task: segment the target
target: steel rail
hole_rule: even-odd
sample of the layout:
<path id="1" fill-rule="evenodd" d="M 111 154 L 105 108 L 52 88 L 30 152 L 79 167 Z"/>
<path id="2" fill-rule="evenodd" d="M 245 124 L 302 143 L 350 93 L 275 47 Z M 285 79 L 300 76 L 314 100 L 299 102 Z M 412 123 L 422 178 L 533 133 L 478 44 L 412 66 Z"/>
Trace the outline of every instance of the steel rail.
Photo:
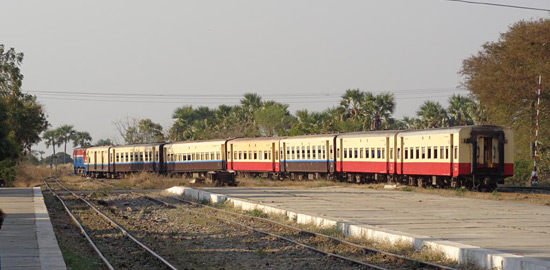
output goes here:
<path id="1" fill-rule="evenodd" d="M 170 263 L 151 249 L 141 242 L 120 225 L 116 222 L 110 218 L 88 201 L 83 198 L 67 188 L 56 179 L 54 179 L 56 183 L 68 192 L 73 196 L 79 199 L 84 202 L 94 210 L 99 215 L 107 221 L 114 227 L 120 230 L 122 234 L 126 236 L 152 255 L 161 261 L 167 266 L 171 269 L 176 270 L 178 269 Z"/>
<path id="2" fill-rule="evenodd" d="M 346 240 L 323 234 L 299 228 L 292 226 L 268 219 L 264 218 L 251 216 L 224 210 L 220 209 L 214 207 L 175 197 L 172 198 L 182 202 L 193 205 L 210 209 L 227 214 L 255 220 L 259 220 L 280 226 L 303 233 L 309 234 L 328 239 L 338 242 L 343 243 L 368 252 L 373 253 L 379 254 L 399 260 L 407 261 L 426 267 L 430 269 L 449 270 L 456 270 L 458 269 L 446 266 L 405 257 L 401 255 L 387 252 L 351 242 Z M 172 205 L 159 199 L 148 196 L 143 194 L 138 194 L 140 195 L 163 204 L 168 205 Z"/>
<path id="3" fill-rule="evenodd" d="M 93 241 L 85 230 L 82 225 L 76 218 L 67 206 L 64 201 L 64 200 L 59 197 L 51 188 L 48 183 L 44 180 L 43 180 L 46 186 L 51 193 L 60 201 L 63 206 L 65 210 L 71 218 L 74 223 L 78 226 L 81 233 L 83 234 L 94 250 L 110 270 L 114 270 L 114 268 L 111 264 L 105 257 Z"/>
<path id="4" fill-rule="evenodd" d="M 248 225 L 221 217 L 199 211 L 196 211 L 188 209 L 182 209 L 185 211 L 193 213 L 211 216 L 217 219 L 228 223 L 237 225 L 256 232 L 266 235 L 272 236 L 280 239 L 303 247 L 313 251 L 324 255 L 328 257 L 332 257 L 361 266 L 368 267 L 365 269 L 389 270 L 388 268 L 384 268 L 379 266 L 367 263 L 340 255 L 333 253 L 327 252 L 309 245 L 299 242 L 283 236 L 258 229 Z M 167 207 L 174 208 L 174 205 L 159 199 L 155 198 L 142 194 L 137 194 L 155 202 L 165 205 Z M 192 205 L 205 206 L 194 202 L 184 200 L 177 198 L 173 198 L 175 199 Z M 213 209 L 223 211 L 223 210 L 212 208 Z"/>

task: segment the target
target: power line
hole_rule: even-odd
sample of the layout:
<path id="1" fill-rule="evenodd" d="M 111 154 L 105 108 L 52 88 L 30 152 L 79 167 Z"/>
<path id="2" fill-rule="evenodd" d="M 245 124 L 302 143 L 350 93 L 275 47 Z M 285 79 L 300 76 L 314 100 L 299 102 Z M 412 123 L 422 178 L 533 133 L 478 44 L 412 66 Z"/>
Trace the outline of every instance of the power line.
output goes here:
<path id="1" fill-rule="evenodd" d="M 28 93 L 35 93 L 41 95 L 80 96 L 89 97 L 132 98 L 173 98 L 210 99 L 242 98 L 243 98 L 243 94 L 155 94 L 143 93 L 101 92 L 81 92 L 59 91 L 38 91 L 27 90 Z M 284 93 L 277 90 L 278 94 L 262 94 L 261 97 L 281 98 L 282 97 L 295 98 L 328 97 L 341 97 L 344 92 L 328 92 L 306 93 Z M 425 94 L 433 92 L 450 91 L 463 91 L 466 89 L 452 88 L 438 88 L 416 89 L 404 89 L 375 92 L 377 93 L 384 92 L 388 92 L 396 94 L 414 94 L 417 92 L 423 92 L 417 94 Z"/>
<path id="2" fill-rule="evenodd" d="M 525 6 L 511 5 L 494 3 L 486 2 L 469 1 L 463 0 L 444 0 L 442 1 L 458 2 L 470 4 L 484 5 L 493 6 L 504 7 L 508 8 L 523 9 L 528 10 L 543 11 L 550 12 L 550 9 L 531 7 Z"/>
<path id="3" fill-rule="evenodd" d="M 88 98 L 84 97 L 80 98 L 49 97 L 40 97 L 40 99 L 58 100 L 79 101 L 103 102 L 110 103 L 137 103 L 160 104 L 169 104 L 192 105 L 199 105 L 197 101 L 192 102 L 178 101 L 156 100 L 122 100 L 106 99 Z M 416 99 L 437 98 L 446 98 L 451 97 L 448 95 L 432 95 L 428 96 L 406 97 L 396 97 L 395 100 L 412 100 Z M 306 101 L 287 101 L 283 103 L 292 104 L 317 103 L 329 103 L 331 102 L 336 103 L 339 101 L 337 100 L 317 100 L 311 99 Z M 228 105 L 232 104 L 235 105 L 240 103 L 237 99 L 235 102 L 230 102 L 226 99 L 222 100 Z"/>

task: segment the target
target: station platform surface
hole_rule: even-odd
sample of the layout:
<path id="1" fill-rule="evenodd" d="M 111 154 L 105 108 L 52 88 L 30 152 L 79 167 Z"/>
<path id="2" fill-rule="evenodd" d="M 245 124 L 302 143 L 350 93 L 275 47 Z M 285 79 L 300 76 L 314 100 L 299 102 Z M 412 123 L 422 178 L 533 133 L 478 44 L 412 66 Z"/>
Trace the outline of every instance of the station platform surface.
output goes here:
<path id="1" fill-rule="evenodd" d="M 432 237 L 541 260 L 550 261 L 550 206 L 521 203 L 454 197 L 449 197 L 411 192 L 358 188 L 329 187 L 312 189 L 254 188 L 206 188 L 202 190 L 256 202 L 269 206 L 307 214 L 373 226 L 389 230 Z"/>
<path id="2" fill-rule="evenodd" d="M 0 232 L 0 269 L 4 270 L 9 269 L 67 269 L 57 242 L 42 195 L 40 188 L 0 188 L 0 207 L 7 215 Z"/>

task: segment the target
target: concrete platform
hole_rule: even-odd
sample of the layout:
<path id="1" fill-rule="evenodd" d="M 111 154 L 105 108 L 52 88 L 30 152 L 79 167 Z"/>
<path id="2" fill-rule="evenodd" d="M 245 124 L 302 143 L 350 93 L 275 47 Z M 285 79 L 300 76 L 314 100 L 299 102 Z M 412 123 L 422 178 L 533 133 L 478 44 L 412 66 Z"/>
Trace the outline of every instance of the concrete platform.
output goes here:
<path id="1" fill-rule="evenodd" d="M 550 206 L 542 206 L 530 204 L 484 200 L 455 197 L 447 197 L 409 192 L 345 188 L 324 188 L 301 190 L 293 190 L 278 188 L 208 188 L 203 191 L 185 189 L 182 193 L 203 199 L 208 198 L 216 201 L 231 200 L 235 205 L 248 209 L 260 209 L 266 212 L 273 212 L 287 215 L 301 223 L 315 223 L 319 225 L 338 226 L 345 234 L 392 242 L 401 241 L 409 241 L 419 248 L 426 245 L 440 249 L 450 257 L 462 262 L 473 261 L 483 267 L 503 269 L 533 269 L 550 270 Z M 180 192 L 173 188 L 174 193 Z"/>
<path id="2" fill-rule="evenodd" d="M 7 215 L 1 230 L 0 231 L 0 269 L 23 269 L 27 270 L 34 269 L 67 269 L 57 242 L 42 195 L 40 188 L 0 188 L 0 207 Z"/>

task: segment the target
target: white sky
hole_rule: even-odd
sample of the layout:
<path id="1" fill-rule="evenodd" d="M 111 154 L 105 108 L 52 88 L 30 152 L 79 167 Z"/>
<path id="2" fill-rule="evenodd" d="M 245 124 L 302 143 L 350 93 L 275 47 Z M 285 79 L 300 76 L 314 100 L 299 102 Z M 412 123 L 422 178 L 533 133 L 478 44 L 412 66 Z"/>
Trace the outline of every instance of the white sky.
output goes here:
<path id="1" fill-rule="evenodd" d="M 26 54 L 22 68 L 25 77 L 24 89 L 39 96 L 39 101 L 44 104 L 53 127 L 71 123 L 76 129 L 90 132 L 94 140 L 117 137 L 112 121 L 127 117 L 149 118 L 169 129 L 172 123 L 171 114 L 179 106 L 192 104 L 214 107 L 220 104 L 237 104 L 245 92 L 255 92 L 268 99 L 290 104 L 291 111 L 306 108 L 313 111 L 320 111 L 335 105 L 346 89 L 355 88 L 374 92 L 395 91 L 397 102 L 395 117 L 412 116 L 423 101 L 429 98 L 446 104 L 446 99 L 454 93 L 467 93 L 455 89 L 463 79 L 458 74 L 462 60 L 477 52 L 486 41 L 494 41 L 513 23 L 523 19 L 548 18 L 548 13 L 544 12 L 465 4 L 439 0 L 388 0 L 324 1 L 320 0 L 268 1 L 217 0 L 175 1 L 162 0 L 152 1 L 73 1 L 2 0 L 0 22 L 0 43 Z M 105 102 L 105 96 L 76 97 L 69 94 L 53 95 L 34 91 L 188 95 L 184 97 L 129 97 L 122 102 Z M 497 3 L 550 8 L 549 0 L 492 0 Z"/>

